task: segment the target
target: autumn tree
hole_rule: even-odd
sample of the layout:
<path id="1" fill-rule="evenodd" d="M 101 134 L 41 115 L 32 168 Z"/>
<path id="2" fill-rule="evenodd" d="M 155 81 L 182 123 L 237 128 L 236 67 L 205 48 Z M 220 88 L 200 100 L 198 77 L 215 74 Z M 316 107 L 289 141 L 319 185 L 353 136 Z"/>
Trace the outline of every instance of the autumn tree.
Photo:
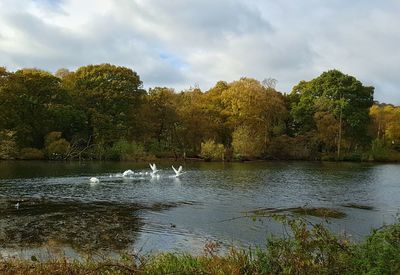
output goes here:
<path id="1" fill-rule="evenodd" d="M 230 112 L 226 110 L 226 102 L 223 97 L 224 91 L 229 90 L 229 84 L 224 81 L 218 81 L 213 87 L 204 94 L 204 99 L 206 103 L 203 107 L 206 116 L 209 120 L 209 126 L 212 133 L 211 139 L 219 143 L 221 143 L 226 147 L 230 147 L 232 141 L 232 137 L 233 127 L 229 120 Z"/>
<path id="2" fill-rule="evenodd" d="M 200 89 L 196 88 L 181 93 L 179 96 L 179 103 L 177 107 L 177 112 L 179 115 L 179 131 L 178 135 L 180 138 L 180 142 L 183 152 L 198 156 L 201 150 L 201 143 L 209 139 L 213 139 L 215 126 L 213 123 L 212 118 L 208 116 L 206 108 L 210 103 L 206 101 L 206 97 Z"/>
<path id="3" fill-rule="evenodd" d="M 154 88 L 150 88 L 141 109 L 141 119 L 145 123 L 146 129 L 144 134 L 145 140 L 150 150 L 156 153 L 159 153 L 173 149 L 176 144 L 176 127 L 178 120 L 178 115 L 176 111 L 177 98 L 178 96 L 172 89 L 164 87 L 156 87 Z"/>
<path id="4" fill-rule="evenodd" d="M 400 107 L 387 104 L 376 104 L 371 107 L 370 112 L 371 120 L 371 133 L 374 138 L 382 141 L 391 147 L 400 149 Z"/>
<path id="5" fill-rule="evenodd" d="M 242 126 L 239 137 L 245 135 L 241 132 L 251 133 L 255 140 L 263 140 L 263 147 L 259 150 L 264 153 L 273 134 L 275 127 L 282 126 L 287 112 L 282 96 L 272 88 L 265 87 L 257 80 L 249 78 L 243 78 L 228 85 L 230 86 L 222 93 L 222 97 L 225 108 L 223 112 L 229 116 L 229 120 L 230 126 L 236 130 Z"/>

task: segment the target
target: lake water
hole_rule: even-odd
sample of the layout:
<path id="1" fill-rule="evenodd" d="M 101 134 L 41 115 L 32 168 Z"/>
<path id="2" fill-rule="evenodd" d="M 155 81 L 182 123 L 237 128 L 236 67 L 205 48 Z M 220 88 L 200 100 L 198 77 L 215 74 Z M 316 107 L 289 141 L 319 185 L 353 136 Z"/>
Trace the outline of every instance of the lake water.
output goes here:
<path id="1" fill-rule="evenodd" d="M 216 242 L 223 248 L 231 246 L 263 246 L 269 234 L 282 234 L 284 228 L 269 217 L 255 217 L 254 210 L 267 209 L 268 213 L 281 213 L 292 215 L 291 208 L 306 207 L 322 207 L 331 208 L 346 214 L 341 218 L 321 218 L 310 216 L 304 216 L 313 222 L 325 222 L 335 232 L 349 234 L 355 241 L 370 233 L 371 228 L 394 222 L 400 210 L 400 164 L 390 164 L 295 162 L 213 163 L 196 162 L 183 164 L 185 173 L 179 178 L 173 178 L 172 164 L 180 164 L 163 161 L 158 163 L 161 178 L 153 178 L 147 175 L 136 175 L 131 178 L 123 178 L 118 174 L 128 169 L 143 173 L 151 171 L 147 163 L 111 162 L 0 162 L 0 255 L 28 257 L 33 254 L 42 256 L 50 250 L 57 248 L 68 257 L 77 257 L 81 253 L 102 252 L 139 251 L 144 254 L 161 251 L 188 251 L 199 254 L 207 242 Z M 99 183 L 91 186 L 89 179 L 94 176 L 99 178 Z"/>

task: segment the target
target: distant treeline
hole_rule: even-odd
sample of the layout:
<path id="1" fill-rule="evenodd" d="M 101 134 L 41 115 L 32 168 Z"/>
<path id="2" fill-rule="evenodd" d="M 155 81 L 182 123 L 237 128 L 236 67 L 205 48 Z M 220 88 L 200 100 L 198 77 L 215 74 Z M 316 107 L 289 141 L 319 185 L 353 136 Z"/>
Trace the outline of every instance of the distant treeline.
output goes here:
<path id="1" fill-rule="evenodd" d="M 82 66 L 74 72 L 62 68 L 54 74 L 38 69 L 23 69 L 12 73 L 0 66 L 0 159 L 98 159 L 137 160 L 158 157 L 170 157 L 179 158 L 200 157 L 206 160 L 259 159 L 356 160 L 400 161 L 400 108 L 389 104 L 374 104 L 373 97 L 374 88 L 364 86 L 355 78 L 335 70 L 326 71 L 311 81 L 301 81 L 286 95 L 275 90 L 275 80 L 267 79 L 261 82 L 250 78 L 243 78 L 230 83 L 219 81 L 208 92 L 193 88 L 179 92 L 167 87 L 157 87 L 144 90 L 138 74 L 129 68 L 106 64 Z"/>

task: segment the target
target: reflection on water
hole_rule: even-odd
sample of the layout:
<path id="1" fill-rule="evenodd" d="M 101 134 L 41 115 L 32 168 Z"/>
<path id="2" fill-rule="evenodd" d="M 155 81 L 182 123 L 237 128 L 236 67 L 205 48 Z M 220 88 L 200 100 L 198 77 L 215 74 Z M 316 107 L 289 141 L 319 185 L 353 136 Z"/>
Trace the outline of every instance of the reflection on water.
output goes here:
<path id="1" fill-rule="evenodd" d="M 184 204 L 190 204 L 190 202 L 174 203 L 165 204 L 157 203 L 149 207 L 141 205 L 103 202 L 85 203 L 77 201 L 58 202 L 42 199 L 20 199 L 17 208 L 14 201 L 0 200 L 0 242 L 4 248 L 26 248 L 39 247 L 48 244 L 55 246 L 66 245 L 80 252 L 105 251 L 109 250 L 116 251 L 125 250 L 134 242 L 143 222 L 137 213 L 144 210 L 155 211 L 161 211 Z"/>
<path id="2" fill-rule="evenodd" d="M 136 250 L 150 251 L 175 250 L 200 251 L 207 241 L 219 241 L 224 245 L 263 245 L 268 234 L 280 234 L 283 228 L 266 215 L 261 215 L 254 221 L 248 213 L 256 213 L 261 210 L 273 213 L 284 211 L 300 215 L 307 215 L 313 222 L 329 221 L 328 226 L 339 233 L 345 231 L 357 239 L 369 233 L 371 227 L 378 227 L 385 223 L 393 222 L 400 207 L 400 165 L 390 164 L 379 165 L 352 163 L 285 162 L 230 163 L 188 163 L 183 167 L 187 173 L 180 178 L 171 177 L 174 173 L 167 162 L 157 164 L 161 169 L 160 178 L 152 178 L 145 174 L 126 179 L 114 176 L 128 169 L 141 172 L 149 171 L 148 163 L 89 162 L 85 163 L 41 162 L 0 162 L 0 250 L 36 249 L 48 244 L 68 247 L 78 252 Z M 89 179 L 94 176 L 101 180 L 97 185 L 90 184 Z M 19 209 L 14 205 L 19 201 Z"/>
<path id="3" fill-rule="evenodd" d="M 129 205 L 105 203 L 98 202 L 89 204 L 85 203 L 72 201 L 68 202 L 57 202 L 46 200 L 28 200 L 21 201 L 18 210 L 8 201 L 2 201 L 0 208 L 0 215 L 2 231 L 0 237 L 0 243 L 7 247 L 36 247 L 49 243 L 50 241 L 54 244 L 65 244 L 77 250 L 89 251 L 107 249 L 118 250 L 126 248 L 128 244 L 134 242 L 139 228 L 142 224 L 135 213 L 140 207 L 137 205 Z"/>

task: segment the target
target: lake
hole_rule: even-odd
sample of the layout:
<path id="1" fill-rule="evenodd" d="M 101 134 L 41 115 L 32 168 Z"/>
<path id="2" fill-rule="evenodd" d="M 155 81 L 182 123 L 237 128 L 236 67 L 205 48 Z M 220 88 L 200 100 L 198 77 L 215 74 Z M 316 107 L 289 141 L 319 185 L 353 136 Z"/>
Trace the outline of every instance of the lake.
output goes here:
<path id="1" fill-rule="evenodd" d="M 184 251 L 200 253 L 206 243 L 215 242 L 223 249 L 231 246 L 246 247 L 263 246 L 268 236 L 272 234 L 280 235 L 285 231 L 284 227 L 266 214 L 275 214 L 279 213 L 296 216 L 294 209 L 320 207 L 332 209 L 344 214 L 335 218 L 323 218 L 310 215 L 302 216 L 315 223 L 323 222 L 335 232 L 348 234 L 355 240 L 360 240 L 374 228 L 394 222 L 400 209 L 400 164 L 304 162 L 207 163 L 203 162 L 192 162 L 182 163 L 185 174 L 178 178 L 174 178 L 171 163 L 177 167 L 180 163 L 161 161 L 156 164 L 161 170 L 159 179 L 144 174 L 150 171 L 148 163 L 110 162 L 0 162 L 0 256 L 17 255 L 21 257 L 36 255 L 43 257 L 57 251 L 73 259 L 87 253 L 106 253 L 110 255 L 124 251 L 136 251 L 144 254 L 162 251 Z M 125 179 L 119 174 L 128 169 L 144 173 Z M 99 184 L 90 184 L 90 177 L 99 177 Z"/>

